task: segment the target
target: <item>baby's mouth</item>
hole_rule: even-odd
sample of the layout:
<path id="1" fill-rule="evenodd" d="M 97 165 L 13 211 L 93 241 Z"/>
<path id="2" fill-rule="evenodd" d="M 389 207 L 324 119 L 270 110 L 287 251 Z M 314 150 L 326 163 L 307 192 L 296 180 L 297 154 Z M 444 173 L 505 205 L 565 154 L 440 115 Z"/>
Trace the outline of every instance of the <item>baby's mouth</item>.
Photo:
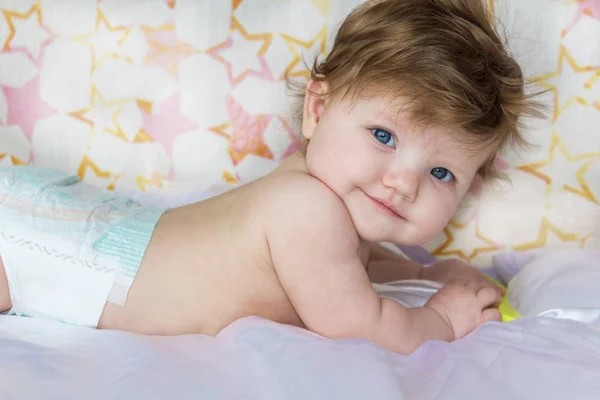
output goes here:
<path id="1" fill-rule="evenodd" d="M 373 197 L 365 193 L 372 202 L 376 208 L 390 216 L 402 219 L 405 219 L 393 205 L 386 201 L 378 198 Z"/>

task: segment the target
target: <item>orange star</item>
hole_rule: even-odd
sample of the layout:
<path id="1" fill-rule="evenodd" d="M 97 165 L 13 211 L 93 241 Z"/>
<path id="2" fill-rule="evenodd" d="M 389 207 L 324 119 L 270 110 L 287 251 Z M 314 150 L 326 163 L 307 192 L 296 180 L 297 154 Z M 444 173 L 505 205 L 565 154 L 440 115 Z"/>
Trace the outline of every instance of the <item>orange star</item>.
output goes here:
<path id="1" fill-rule="evenodd" d="M 239 178 L 234 175 L 228 171 L 225 170 L 223 173 L 222 177 L 223 181 L 224 181 L 229 184 L 235 185 L 239 183 Z"/>
<path id="2" fill-rule="evenodd" d="M 241 4 L 243 0 L 233 0 L 232 5 L 232 10 L 235 11 L 240 4 Z"/>
<path id="3" fill-rule="evenodd" d="M 264 143 L 263 134 L 272 116 L 263 114 L 255 115 L 248 114 L 235 100 L 231 95 L 227 100 L 229 104 L 228 109 L 231 119 L 230 123 L 212 127 L 208 130 L 220 136 L 227 138 L 229 143 L 229 154 L 235 166 L 240 162 L 249 154 L 253 154 L 257 156 L 269 159 L 273 159 L 273 155 L 267 145 Z"/>
<path id="4" fill-rule="evenodd" d="M 22 165 L 26 165 L 27 163 L 12 155 L 6 154 L 8 153 L 2 153 L 4 154 L 0 154 L 0 160 L 2 160 L 6 157 L 8 156 L 10 158 L 12 167 L 13 166 Z"/>
<path id="5" fill-rule="evenodd" d="M 516 251 L 524 251 L 546 247 L 549 232 L 553 233 L 562 242 L 577 242 L 583 240 L 579 247 L 585 244 L 585 241 L 589 238 L 581 238 L 576 234 L 568 233 L 564 233 L 550 223 L 545 216 L 542 220 L 539 231 L 538 236 L 534 241 L 515 246 L 512 248 Z"/>
<path id="6" fill-rule="evenodd" d="M 207 130 L 218 135 L 226 138 L 229 139 L 231 138 L 231 130 L 232 124 L 233 123 L 229 122 L 227 123 L 207 128 Z M 238 110 L 238 116 L 239 114 L 240 110 L 239 112 Z"/>
<path id="7" fill-rule="evenodd" d="M 42 27 L 42 16 L 41 9 L 39 4 L 35 4 L 25 13 L 20 13 L 6 9 L 1 10 L 8 25 L 9 33 L 5 42 L 3 46 L 3 51 L 9 51 L 11 47 L 12 42 L 16 35 L 16 29 L 13 19 L 20 19 L 25 21 L 29 19 L 34 13 L 39 26 Z M 28 55 L 30 59 L 34 58 L 33 54 L 28 50 Z M 50 32 L 45 28 L 42 28 L 48 32 L 49 36 L 52 36 Z"/>
<path id="8" fill-rule="evenodd" d="M 471 263 L 478 255 L 498 250 L 499 246 L 492 241 L 481 234 L 475 218 L 473 218 L 465 223 L 460 223 L 454 220 L 452 220 L 444 230 L 447 238 L 445 242 L 438 248 L 431 252 L 432 255 L 437 256 L 457 256 Z M 469 236 L 473 236 L 485 245 L 478 247 L 474 247 L 467 253 L 464 249 L 463 242 L 459 248 L 454 242 L 456 231 L 472 230 L 474 234 Z"/>
<path id="9" fill-rule="evenodd" d="M 77 173 L 81 180 L 84 180 L 88 170 L 91 170 L 94 175 L 103 180 L 113 180 L 107 185 L 106 189 L 111 190 L 115 189 L 116 182 L 120 177 L 120 175 L 114 174 L 108 171 L 101 170 L 88 156 L 84 156 L 81 162 Z"/>
<path id="10" fill-rule="evenodd" d="M 552 92 L 553 94 L 554 107 L 553 121 L 557 120 L 559 116 L 575 102 L 580 104 L 587 105 L 588 101 L 579 95 L 572 95 L 565 101 L 561 104 L 558 88 L 556 84 L 547 82 L 557 78 L 563 73 L 563 67 L 566 61 L 570 68 L 577 76 L 581 76 L 584 81 L 581 86 L 585 89 L 590 89 L 597 79 L 600 72 L 600 68 L 592 66 L 579 66 L 574 59 L 565 46 L 561 44 L 558 61 L 558 67 L 556 71 L 531 78 L 539 86 Z M 568 90 L 567 86 L 563 86 L 560 90 Z M 579 88 L 577 84 L 568 86 Z M 587 73 L 589 76 L 582 75 Z"/>
<path id="11" fill-rule="evenodd" d="M 553 189 L 564 190 L 571 192 L 584 198 L 598 205 L 598 201 L 592 192 L 584 177 L 585 174 L 594 161 L 600 157 L 600 152 L 586 153 L 573 156 L 567 150 L 565 145 L 561 140 L 556 131 L 553 131 L 548 159 L 523 166 L 518 166 L 517 169 L 543 180 L 546 184 L 547 195 L 550 195 Z M 579 187 L 578 188 L 565 184 L 559 188 L 553 188 L 552 177 L 539 170 L 551 165 L 555 160 L 556 154 L 560 154 L 565 161 L 569 163 L 580 163 L 580 165 L 575 173 Z"/>
<path id="12" fill-rule="evenodd" d="M 38 4 L 35 4 L 24 14 L 16 12 L 6 9 L 1 10 L 7 23 L 10 32 L 3 46 L 3 50 L 7 52 L 10 48 L 10 45 L 16 34 L 16 30 L 14 25 L 13 18 L 21 19 L 26 20 L 30 18 L 33 13 L 37 14 L 38 23 L 41 25 L 42 23 L 41 13 Z"/>
<path id="13" fill-rule="evenodd" d="M 231 26 L 231 31 L 236 30 L 240 32 L 246 40 L 251 41 L 262 41 L 263 43 L 259 50 L 257 55 L 262 56 L 265 54 L 272 40 L 272 34 L 250 34 L 246 31 L 241 23 L 234 17 L 232 17 Z"/>
<path id="14" fill-rule="evenodd" d="M 326 53 L 327 26 L 324 26 L 310 41 L 306 42 L 297 39 L 288 35 L 282 33 L 281 36 L 290 50 L 294 55 L 293 59 L 287 67 L 284 76 L 278 79 L 282 79 L 286 76 L 295 77 L 304 77 L 308 79 L 310 78 L 310 71 L 304 68 L 296 70 L 295 69 L 302 60 L 302 49 L 307 50 L 310 52 L 319 52 L 315 56 Z"/>

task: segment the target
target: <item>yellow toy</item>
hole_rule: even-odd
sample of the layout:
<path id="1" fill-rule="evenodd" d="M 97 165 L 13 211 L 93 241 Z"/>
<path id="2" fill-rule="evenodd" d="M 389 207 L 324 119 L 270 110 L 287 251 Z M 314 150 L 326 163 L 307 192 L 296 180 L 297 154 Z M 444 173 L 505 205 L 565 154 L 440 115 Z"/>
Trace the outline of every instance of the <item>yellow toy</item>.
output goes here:
<path id="1" fill-rule="evenodd" d="M 502 316 L 502 322 L 508 322 L 519 318 L 522 316 L 509 302 L 507 297 L 508 291 L 506 287 L 492 277 L 486 275 L 486 277 L 496 284 L 499 287 L 505 290 L 504 296 L 502 296 L 501 301 L 499 305 L 499 310 Z"/>

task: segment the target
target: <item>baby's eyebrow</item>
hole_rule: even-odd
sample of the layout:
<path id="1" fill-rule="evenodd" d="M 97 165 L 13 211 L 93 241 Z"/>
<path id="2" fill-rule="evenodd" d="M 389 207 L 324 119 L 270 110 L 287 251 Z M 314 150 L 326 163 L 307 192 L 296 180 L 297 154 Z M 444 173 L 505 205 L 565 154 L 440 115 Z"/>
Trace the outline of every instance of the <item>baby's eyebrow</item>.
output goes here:
<path id="1" fill-rule="evenodd" d="M 402 111 L 401 107 L 399 107 L 393 104 L 389 104 L 374 115 L 375 119 L 387 123 L 391 127 L 398 129 L 399 128 L 403 129 L 407 128 L 406 114 Z"/>
<path id="2" fill-rule="evenodd" d="M 402 119 L 401 114 L 396 112 L 392 112 L 392 111 L 387 109 L 380 115 L 382 116 L 384 121 L 390 124 L 390 126 L 394 127 L 395 128 L 399 128 L 406 124 L 404 122 Z"/>
<path id="3" fill-rule="evenodd" d="M 466 153 L 468 152 L 457 150 L 459 149 L 445 147 L 441 145 L 439 146 L 435 146 L 439 149 L 433 153 L 432 157 L 438 158 L 441 162 L 445 164 L 444 167 L 449 169 L 451 172 L 461 174 L 461 175 L 469 173 L 472 168 L 470 167 L 475 163 L 467 161 L 474 158 Z M 480 168 L 477 165 L 475 169 Z M 464 160 L 468 160 L 465 162 Z"/>

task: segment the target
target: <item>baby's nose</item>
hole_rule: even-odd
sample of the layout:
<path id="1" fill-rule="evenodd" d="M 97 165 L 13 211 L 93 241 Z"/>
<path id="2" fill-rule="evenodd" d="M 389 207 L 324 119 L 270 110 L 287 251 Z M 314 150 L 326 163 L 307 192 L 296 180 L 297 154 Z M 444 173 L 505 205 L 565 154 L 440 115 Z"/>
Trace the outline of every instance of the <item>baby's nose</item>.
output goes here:
<path id="1" fill-rule="evenodd" d="M 394 189 L 404 199 L 409 202 L 414 202 L 418 195 L 420 182 L 418 174 L 412 171 L 397 171 L 395 172 L 386 174 L 383 178 L 382 182 L 384 186 Z"/>

